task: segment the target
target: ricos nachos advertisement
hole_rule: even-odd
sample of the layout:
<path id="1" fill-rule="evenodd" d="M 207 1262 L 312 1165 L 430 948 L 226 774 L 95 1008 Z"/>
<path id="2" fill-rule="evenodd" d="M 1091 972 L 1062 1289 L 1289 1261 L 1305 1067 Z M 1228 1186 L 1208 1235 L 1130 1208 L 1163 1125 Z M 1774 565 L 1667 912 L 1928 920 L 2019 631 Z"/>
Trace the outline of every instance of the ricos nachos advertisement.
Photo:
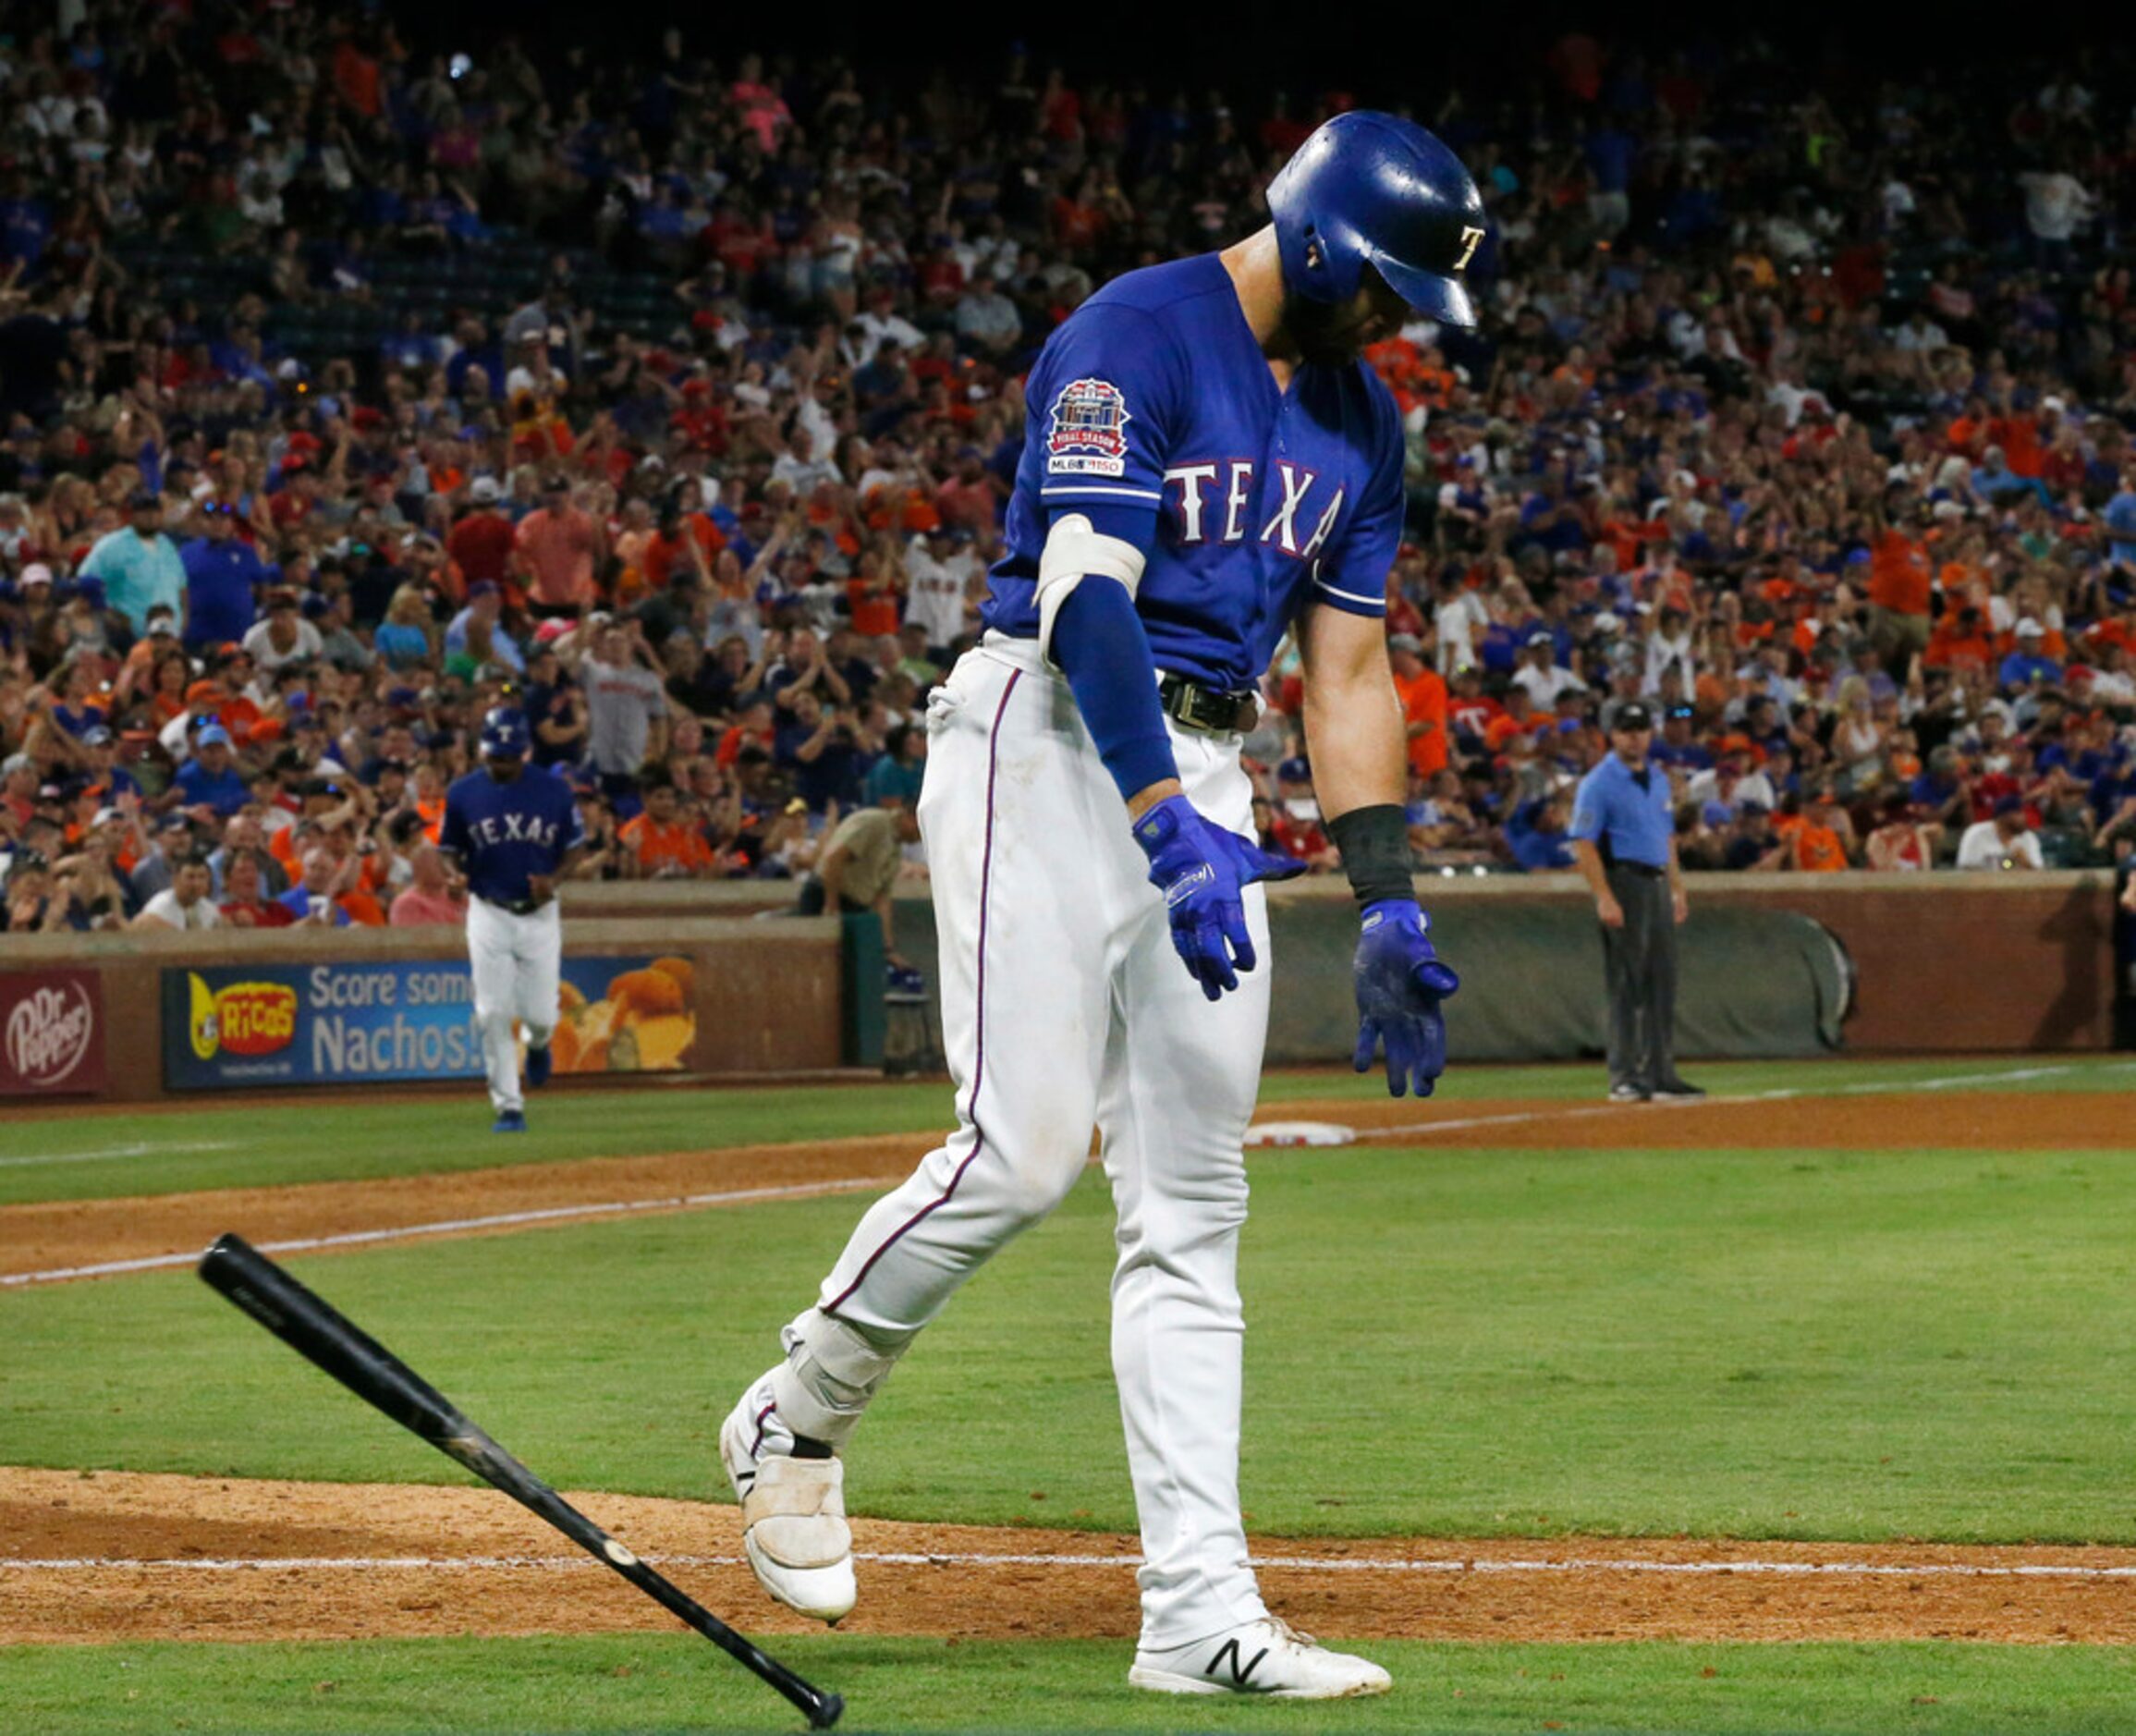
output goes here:
<path id="1" fill-rule="evenodd" d="M 163 1042 L 165 1084 L 173 1089 L 323 1084 L 482 1077 L 484 1070 L 470 972 L 464 963 L 424 961 L 178 968 L 163 972 Z M 559 1014 L 553 1051 L 557 1072 L 680 1070 L 695 1036 L 690 961 L 677 958 L 568 957 L 563 960 Z"/>

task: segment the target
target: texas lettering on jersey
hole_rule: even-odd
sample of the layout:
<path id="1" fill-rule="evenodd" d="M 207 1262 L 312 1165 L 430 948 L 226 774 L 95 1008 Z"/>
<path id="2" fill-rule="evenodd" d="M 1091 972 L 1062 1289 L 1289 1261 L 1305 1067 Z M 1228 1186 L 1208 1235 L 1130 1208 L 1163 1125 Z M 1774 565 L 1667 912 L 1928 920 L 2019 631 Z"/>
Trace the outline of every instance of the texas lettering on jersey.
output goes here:
<path id="1" fill-rule="evenodd" d="M 458 856 L 467 871 L 470 892 L 491 903 L 515 904 L 530 897 L 530 876 L 554 876 L 567 852 L 584 842 L 584 826 L 569 786 L 546 768 L 529 764 L 511 781 L 500 784 L 485 769 L 466 774 L 450 787 L 439 838 L 440 847 Z"/>
<path id="2" fill-rule="evenodd" d="M 469 823 L 467 833 L 470 842 L 478 848 L 511 843 L 527 843 L 552 850 L 555 848 L 559 825 L 555 820 L 544 820 L 538 815 L 508 813 Z"/>
<path id="3" fill-rule="evenodd" d="M 1192 544 L 1210 540 L 1236 544 L 1245 539 L 1254 497 L 1255 464 L 1246 458 L 1168 466 L 1164 472 L 1168 504 L 1175 513 L 1179 543 Z M 1295 558 L 1311 562 L 1328 543 L 1339 521 L 1348 491 L 1337 485 L 1322 511 L 1314 495 L 1319 478 L 1311 471 L 1284 459 L 1274 466 L 1281 500 L 1258 532 L 1258 542 Z"/>
<path id="4" fill-rule="evenodd" d="M 1399 546 L 1404 508 L 1400 416 L 1384 385 L 1362 364 L 1300 366 L 1280 387 L 1241 312 L 1230 276 L 1214 254 L 1128 273 L 1085 302 L 1051 337 L 1026 383 L 1031 412 L 983 618 L 989 628 L 1020 638 L 1036 634 L 1035 580 L 1052 520 L 1070 511 L 1096 515 L 1106 533 L 1131 540 L 1146 555 L 1135 601 L 1158 666 L 1228 690 L 1251 685 L 1300 611 L 1310 605 L 1384 617 L 1386 576 Z"/>

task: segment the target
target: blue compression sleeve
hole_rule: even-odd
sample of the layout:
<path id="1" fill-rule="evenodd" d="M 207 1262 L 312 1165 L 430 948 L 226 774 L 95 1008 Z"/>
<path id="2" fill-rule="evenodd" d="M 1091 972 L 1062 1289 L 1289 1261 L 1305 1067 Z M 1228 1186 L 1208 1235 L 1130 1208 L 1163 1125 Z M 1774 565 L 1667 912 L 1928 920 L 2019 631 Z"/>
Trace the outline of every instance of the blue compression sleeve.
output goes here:
<path id="1" fill-rule="evenodd" d="M 1113 579 L 1100 576 L 1080 582 L 1062 604 L 1055 623 L 1052 648 L 1104 762 L 1125 800 L 1156 782 L 1178 776 L 1160 701 L 1147 636 L 1126 589 Z"/>
<path id="2" fill-rule="evenodd" d="M 1158 781 L 1178 776 L 1156 686 L 1153 661 L 1145 630 L 1125 588 L 1114 579 L 1100 574 L 1079 583 L 1063 602 L 1055 620 L 1050 652 L 1065 676 L 1105 766 L 1125 800 Z M 1099 531 L 1147 548 L 1154 539 L 1154 513 L 1110 507 L 1079 507 Z"/>

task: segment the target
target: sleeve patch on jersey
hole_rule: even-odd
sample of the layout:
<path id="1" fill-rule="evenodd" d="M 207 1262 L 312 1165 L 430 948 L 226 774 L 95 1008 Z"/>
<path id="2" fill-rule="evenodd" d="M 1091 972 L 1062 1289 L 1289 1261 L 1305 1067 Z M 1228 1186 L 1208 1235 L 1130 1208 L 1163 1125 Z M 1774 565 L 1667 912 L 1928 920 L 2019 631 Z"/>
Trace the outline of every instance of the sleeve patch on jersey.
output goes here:
<path id="1" fill-rule="evenodd" d="M 1121 389 L 1108 381 L 1087 377 L 1065 385 L 1052 407 L 1047 469 L 1050 474 L 1079 474 L 1119 477 L 1125 474 L 1127 447 L 1125 426 L 1130 419 Z"/>

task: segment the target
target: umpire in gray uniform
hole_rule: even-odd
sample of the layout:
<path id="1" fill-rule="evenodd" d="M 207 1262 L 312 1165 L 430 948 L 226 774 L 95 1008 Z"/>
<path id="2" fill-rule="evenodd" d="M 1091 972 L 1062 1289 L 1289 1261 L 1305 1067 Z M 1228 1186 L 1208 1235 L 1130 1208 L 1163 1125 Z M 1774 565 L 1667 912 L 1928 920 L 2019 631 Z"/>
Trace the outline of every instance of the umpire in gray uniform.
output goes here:
<path id="1" fill-rule="evenodd" d="M 1676 928 L 1689 913 L 1675 840 L 1672 796 L 1666 770 L 1650 759 L 1654 723 L 1646 704 L 1633 700 L 1617 706 L 1609 729 L 1612 750 L 1579 784 L 1568 834 L 1579 868 L 1591 886 L 1603 930 L 1609 1005 L 1608 1061 L 1611 1102 L 1695 1099 L 1705 1094 L 1677 1074 L 1673 1049 L 1677 966 Z"/>

